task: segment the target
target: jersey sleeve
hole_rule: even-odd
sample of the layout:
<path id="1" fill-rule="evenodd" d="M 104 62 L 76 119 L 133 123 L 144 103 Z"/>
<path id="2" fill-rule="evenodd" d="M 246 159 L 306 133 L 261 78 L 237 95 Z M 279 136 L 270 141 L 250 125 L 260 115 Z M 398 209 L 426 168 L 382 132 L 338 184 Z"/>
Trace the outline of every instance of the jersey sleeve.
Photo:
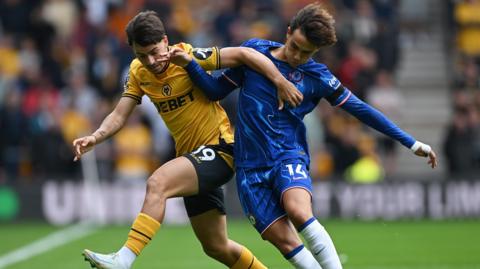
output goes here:
<path id="1" fill-rule="evenodd" d="M 401 129 L 396 125 L 389 119 L 379 111 L 357 98 L 354 94 L 350 94 L 349 98 L 341 105 L 342 109 L 348 112 L 364 123 L 382 133 L 398 141 L 407 148 L 411 148 L 416 141 L 414 137 L 409 134 Z"/>
<path id="2" fill-rule="evenodd" d="M 316 77 L 319 81 L 319 85 L 317 89 L 318 97 L 324 98 L 333 106 L 340 106 L 347 101 L 350 96 L 351 96 L 351 92 L 347 88 L 343 87 L 341 83 L 328 69 L 325 65 L 321 64 L 315 64 L 315 63 L 310 66 L 314 66 L 305 72 L 310 75 Z"/>
<path id="3" fill-rule="evenodd" d="M 246 41 L 241 44 L 241 47 L 244 47 L 255 48 L 261 40 L 256 38 L 252 38 L 254 39 L 250 39 Z"/>
<path id="4" fill-rule="evenodd" d="M 341 106 L 349 99 L 352 94 L 351 91 L 341 85 L 336 89 L 329 95 L 324 98 L 333 106 Z"/>
<path id="5" fill-rule="evenodd" d="M 195 60 L 192 60 L 185 68 L 191 79 L 194 84 L 201 89 L 210 100 L 215 101 L 220 100 L 227 96 L 231 92 L 238 87 L 236 83 L 230 80 L 224 75 L 218 76 L 213 77 L 206 72 Z"/>
<path id="6" fill-rule="evenodd" d="M 225 70 L 222 74 L 223 79 L 229 82 L 232 86 L 233 87 L 238 88 L 243 86 L 244 75 L 244 71 L 242 67 L 237 67 L 235 68 L 230 68 Z"/>
<path id="7" fill-rule="evenodd" d="M 208 70 L 218 70 L 221 66 L 219 49 L 218 47 L 198 48 L 194 48 L 189 44 L 183 43 L 177 44 L 190 55 L 203 69 Z"/>
<path id="8" fill-rule="evenodd" d="M 122 97 L 128 97 L 133 99 L 137 101 L 137 104 L 141 104 L 141 101 L 144 94 L 143 90 L 139 87 L 139 85 L 131 68 L 129 71 L 124 83 L 124 92 L 122 93 Z"/>

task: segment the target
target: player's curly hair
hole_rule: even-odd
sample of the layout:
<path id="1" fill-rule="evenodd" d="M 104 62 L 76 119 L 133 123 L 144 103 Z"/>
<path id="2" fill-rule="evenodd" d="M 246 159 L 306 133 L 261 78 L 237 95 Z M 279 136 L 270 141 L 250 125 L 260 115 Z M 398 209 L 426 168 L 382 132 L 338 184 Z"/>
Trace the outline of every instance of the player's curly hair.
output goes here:
<path id="1" fill-rule="evenodd" d="M 126 31 L 128 44 L 131 46 L 136 43 L 142 46 L 146 46 L 160 42 L 165 35 L 166 35 L 164 26 L 161 20 L 158 15 L 155 11 L 143 11 L 138 14 L 132 19 L 128 23 L 125 30 Z"/>
<path id="2" fill-rule="evenodd" d="M 306 6 L 299 11 L 291 20 L 289 25 L 292 33 L 297 29 L 299 29 L 309 42 L 319 47 L 330 46 L 336 43 L 337 39 L 334 25 L 335 21 L 328 11 L 323 8 L 319 3 L 314 3 Z"/>

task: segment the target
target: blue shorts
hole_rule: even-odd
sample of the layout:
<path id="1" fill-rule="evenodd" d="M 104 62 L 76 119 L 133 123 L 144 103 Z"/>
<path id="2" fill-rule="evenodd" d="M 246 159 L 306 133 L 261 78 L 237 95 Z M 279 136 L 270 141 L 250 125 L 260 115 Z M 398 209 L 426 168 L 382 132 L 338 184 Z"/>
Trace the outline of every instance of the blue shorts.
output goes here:
<path id="1" fill-rule="evenodd" d="M 243 209 L 245 214 L 261 235 L 272 223 L 286 215 L 285 211 L 282 204 L 282 196 L 285 191 L 292 188 L 301 188 L 306 189 L 311 195 L 312 191 L 312 185 L 310 176 L 306 165 L 304 161 L 300 159 L 288 159 L 273 167 L 261 168 L 236 168 L 236 179 L 239 197 Z"/>

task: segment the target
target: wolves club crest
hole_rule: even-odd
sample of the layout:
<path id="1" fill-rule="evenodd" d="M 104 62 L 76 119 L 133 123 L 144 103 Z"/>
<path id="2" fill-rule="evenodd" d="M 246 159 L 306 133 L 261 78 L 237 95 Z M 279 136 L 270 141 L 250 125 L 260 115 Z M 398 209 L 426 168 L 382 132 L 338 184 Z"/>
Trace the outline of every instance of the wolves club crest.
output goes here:
<path id="1" fill-rule="evenodd" d="M 162 94 L 165 96 L 170 96 L 171 94 L 171 86 L 168 84 L 166 84 L 162 86 Z"/>

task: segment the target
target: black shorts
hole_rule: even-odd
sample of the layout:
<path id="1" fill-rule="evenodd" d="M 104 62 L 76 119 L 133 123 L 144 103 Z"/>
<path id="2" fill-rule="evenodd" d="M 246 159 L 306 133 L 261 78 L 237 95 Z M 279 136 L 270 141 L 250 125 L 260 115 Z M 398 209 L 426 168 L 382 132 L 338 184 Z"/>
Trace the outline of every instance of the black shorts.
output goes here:
<path id="1" fill-rule="evenodd" d="M 224 195 L 222 185 L 226 183 L 232 178 L 234 171 L 221 156 L 220 151 L 221 153 L 233 156 L 233 144 L 222 143 L 218 145 L 209 145 L 201 146 L 195 150 L 187 154 L 183 155 L 191 161 L 195 168 L 198 177 L 199 187 L 199 194 L 183 198 L 188 216 L 191 217 L 201 214 L 212 209 L 217 209 L 223 214 L 225 214 Z"/>

